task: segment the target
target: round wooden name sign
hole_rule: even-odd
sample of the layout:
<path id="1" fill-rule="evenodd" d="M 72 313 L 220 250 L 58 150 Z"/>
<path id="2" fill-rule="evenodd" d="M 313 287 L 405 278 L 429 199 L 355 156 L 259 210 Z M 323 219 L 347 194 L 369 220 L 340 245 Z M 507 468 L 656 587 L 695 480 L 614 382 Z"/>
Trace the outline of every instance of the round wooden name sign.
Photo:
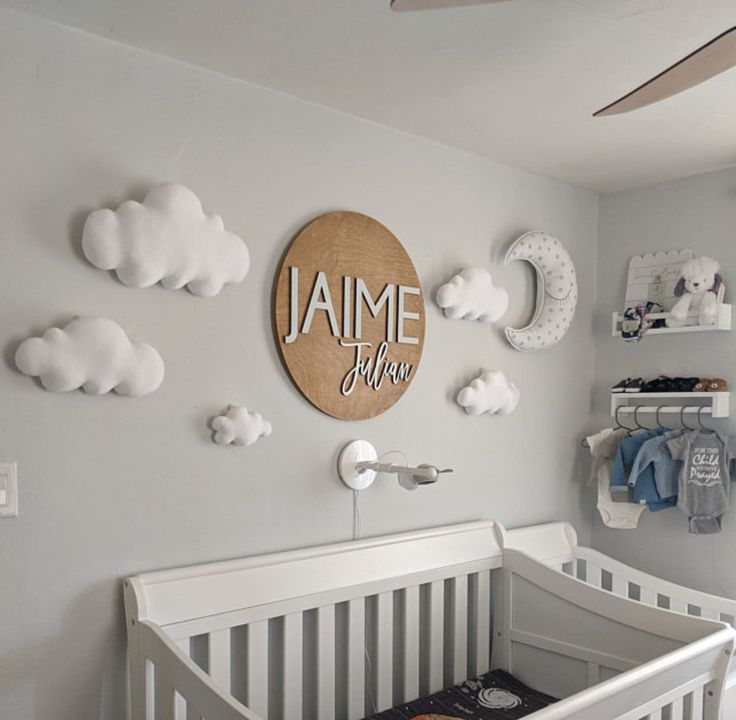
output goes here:
<path id="1" fill-rule="evenodd" d="M 334 212 L 319 217 L 304 228 L 292 242 L 282 262 L 277 278 L 274 306 L 275 330 L 280 351 L 291 378 L 304 396 L 320 410 L 339 419 L 363 419 L 378 415 L 396 403 L 413 380 L 422 354 L 425 324 L 423 295 L 413 263 L 399 241 L 387 228 L 368 216 L 351 212 Z"/>

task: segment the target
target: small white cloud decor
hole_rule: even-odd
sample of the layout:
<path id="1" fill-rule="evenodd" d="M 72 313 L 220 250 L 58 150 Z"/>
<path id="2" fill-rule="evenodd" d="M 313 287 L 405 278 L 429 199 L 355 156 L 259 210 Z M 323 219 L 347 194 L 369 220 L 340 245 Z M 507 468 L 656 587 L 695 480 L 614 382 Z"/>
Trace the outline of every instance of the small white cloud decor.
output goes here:
<path id="1" fill-rule="evenodd" d="M 516 385 L 507 379 L 502 371 L 490 371 L 482 374 L 459 392 L 457 402 L 469 415 L 494 414 L 508 415 L 514 411 L 518 405 L 520 397 L 520 393 Z"/>
<path id="2" fill-rule="evenodd" d="M 224 445 L 233 444 L 239 446 L 247 446 L 251 445 L 261 438 L 269 436 L 272 431 L 271 423 L 263 418 L 259 413 L 250 412 L 244 406 L 231 406 L 226 414 L 215 417 L 210 425 L 215 432 L 213 439 L 217 444 Z"/>
<path id="3" fill-rule="evenodd" d="M 177 183 L 164 183 L 152 189 L 141 203 L 130 201 L 122 203 L 117 210 L 102 209 L 92 212 L 85 222 L 82 241 L 84 254 L 95 267 L 105 270 L 114 270 L 122 284 L 134 287 L 148 287 L 160 282 L 166 289 L 178 289 L 185 286 L 195 295 L 208 298 L 217 295 L 225 285 L 241 282 L 249 271 L 250 259 L 246 244 L 237 236 L 226 231 L 220 216 L 205 213 L 197 196 L 187 188 Z"/>
<path id="4" fill-rule="evenodd" d="M 131 341 L 123 329 L 112 320 L 98 317 L 81 317 L 72 321 L 63 328 L 49 328 L 42 337 L 28 338 L 21 343 L 15 355 L 16 367 L 26 375 L 38 377 L 45 389 L 56 392 L 67 392 L 82 388 L 89 394 L 98 395 L 114 391 L 121 395 L 140 396 L 153 392 L 160 386 L 164 376 L 164 363 L 159 353 L 150 345 Z"/>
<path id="5" fill-rule="evenodd" d="M 454 276 L 450 281 L 439 288 L 436 297 L 437 304 L 444 309 L 445 316 L 451 319 L 461 319 L 478 320 L 484 322 L 495 322 L 503 316 L 508 308 L 509 300 L 508 294 L 504 289 L 494 286 L 491 274 L 487 270 L 480 268 L 466 268 Z"/>

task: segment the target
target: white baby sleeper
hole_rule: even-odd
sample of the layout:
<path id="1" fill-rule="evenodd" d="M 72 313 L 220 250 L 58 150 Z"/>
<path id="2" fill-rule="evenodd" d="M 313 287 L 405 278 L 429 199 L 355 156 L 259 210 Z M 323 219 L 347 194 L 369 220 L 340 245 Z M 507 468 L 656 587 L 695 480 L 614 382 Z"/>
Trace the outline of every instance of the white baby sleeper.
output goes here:
<path id="1" fill-rule="evenodd" d="M 625 430 L 607 428 L 586 438 L 593 460 L 591 471 L 591 479 L 596 478 L 598 487 L 597 507 L 603 523 L 608 527 L 616 529 L 635 529 L 638 525 L 640 516 L 645 509 L 647 505 L 624 502 L 615 502 L 611 496 L 610 481 L 612 463 L 620 440 L 627 435 Z"/>

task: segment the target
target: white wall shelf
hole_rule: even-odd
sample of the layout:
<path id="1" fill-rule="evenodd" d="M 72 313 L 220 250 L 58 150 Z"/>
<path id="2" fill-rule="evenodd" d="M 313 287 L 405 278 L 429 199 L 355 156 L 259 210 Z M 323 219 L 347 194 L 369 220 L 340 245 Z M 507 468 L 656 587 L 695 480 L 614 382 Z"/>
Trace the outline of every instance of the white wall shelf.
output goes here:
<path id="1" fill-rule="evenodd" d="M 646 331 L 645 337 L 657 335 L 704 332 L 721 331 L 730 331 L 732 327 L 732 304 L 720 303 L 718 307 L 718 314 L 714 325 L 699 325 L 697 315 L 690 315 L 686 325 L 678 327 L 653 328 Z M 612 335 L 620 337 L 621 331 L 621 323 L 623 319 L 623 313 L 613 312 L 612 317 Z M 653 313 L 647 316 L 650 319 L 666 319 L 670 313 Z"/>
<path id="2" fill-rule="evenodd" d="M 700 413 L 715 418 L 722 418 L 729 417 L 730 411 L 730 392 L 690 392 L 640 393 L 611 393 L 611 416 L 615 417 L 618 410 L 619 415 L 638 413 L 685 414 L 696 415 Z"/>

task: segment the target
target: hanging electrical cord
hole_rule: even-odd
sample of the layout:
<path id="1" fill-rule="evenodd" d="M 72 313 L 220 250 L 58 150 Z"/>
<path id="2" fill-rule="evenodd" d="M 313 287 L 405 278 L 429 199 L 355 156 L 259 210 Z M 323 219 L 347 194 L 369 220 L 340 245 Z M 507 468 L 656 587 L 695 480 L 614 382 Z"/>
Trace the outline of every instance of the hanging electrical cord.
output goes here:
<path id="1" fill-rule="evenodd" d="M 362 514 L 360 500 L 360 490 L 353 490 L 353 540 L 359 540 L 362 536 L 362 527 L 363 523 L 362 518 Z M 408 465 L 408 459 L 405 453 L 399 450 L 394 449 L 385 452 L 377 459 L 380 461 L 392 454 L 396 454 L 403 458 L 404 463 Z"/>
<path id="2" fill-rule="evenodd" d="M 360 504 L 360 490 L 353 490 L 353 540 L 357 540 L 361 538 L 362 534 L 362 518 Z"/>

